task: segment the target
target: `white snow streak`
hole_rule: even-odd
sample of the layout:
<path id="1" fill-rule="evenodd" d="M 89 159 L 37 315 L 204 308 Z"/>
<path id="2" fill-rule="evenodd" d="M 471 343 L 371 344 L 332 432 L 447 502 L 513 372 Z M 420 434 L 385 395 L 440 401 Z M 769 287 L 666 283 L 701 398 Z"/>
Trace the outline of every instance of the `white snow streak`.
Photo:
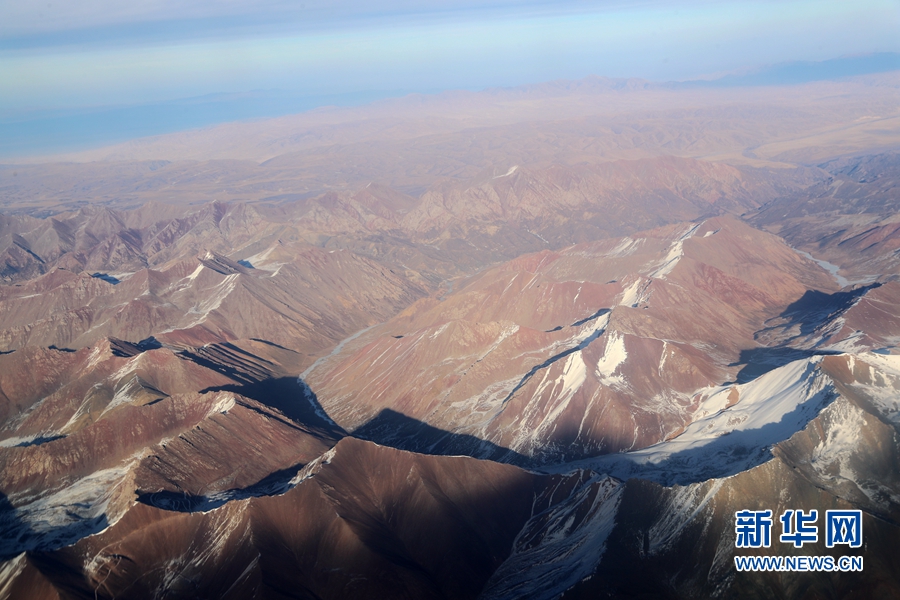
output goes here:
<path id="1" fill-rule="evenodd" d="M 624 306 L 633 307 L 639 302 L 641 295 L 641 287 L 644 282 L 639 276 L 623 293 L 622 297 L 619 302 L 619 305 Z"/>
<path id="2" fill-rule="evenodd" d="M 627 351 L 625 346 L 624 337 L 621 333 L 614 331 L 609 334 L 604 352 L 597 363 L 596 374 L 602 380 L 607 380 L 606 384 L 613 383 L 622 383 L 624 379 L 620 376 L 613 376 L 617 369 L 624 363 L 627 358 Z"/>
<path id="3" fill-rule="evenodd" d="M 607 538 L 613 529 L 624 486 L 611 479 L 596 476 L 585 484 L 577 487 L 567 499 L 532 517 L 525 525 L 514 542 L 512 553 L 489 579 L 480 598 L 487 600 L 511 600 L 521 598 L 555 598 L 578 582 L 591 575 L 605 552 Z"/>
<path id="4" fill-rule="evenodd" d="M 693 234 L 703 223 L 698 223 L 692 227 L 675 241 L 670 248 L 669 252 L 662 264 L 657 267 L 650 275 L 650 278 L 665 278 L 674 268 L 683 255 L 683 244 L 686 239 L 690 238 Z"/>
<path id="5" fill-rule="evenodd" d="M 519 165 L 513 165 L 506 173 L 502 175 L 495 176 L 491 179 L 496 179 L 510 176 L 511 175 L 517 170 L 518 166 Z"/>

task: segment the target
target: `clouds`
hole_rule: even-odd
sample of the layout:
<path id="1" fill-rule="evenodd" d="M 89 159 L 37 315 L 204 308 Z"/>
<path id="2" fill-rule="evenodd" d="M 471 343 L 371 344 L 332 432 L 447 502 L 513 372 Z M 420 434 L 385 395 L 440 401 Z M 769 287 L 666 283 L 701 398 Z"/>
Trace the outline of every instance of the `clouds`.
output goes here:
<path id="1" fill-rule="evenodd" d="M 374 90 L 424 90 L 516 84 L 593 74 L 679 80 L 748 66 L 792 60 L 821 60 L 845 54 L 899 50 L 900 9 L 894 0 L 850 3 L 832 0 L 713 2 L 526 1 L 496 0 L 491 3 L 394 0 L 387 2 L 336 1 L 229 0 L 189 2 L 162 0 L 132 3 L 108 0 L 57 3 L 51 2 L 4 2 L 0 8 L 0 109 L 139 103 L 212 93 L 279 88 L 305 94 L 335 94 Z"/>
<path id="2" fill-rule="evenodd" d="M 247 2 L 232 0 L 189 2 L 179 2 L 172 0 L 145 0 L 134 2 L 122 2 L 118 0 L 86 0 L 75 2 L 60 0 L 28 0 L 17 2 L 7 2 L 0 10 L 0 37 L 6 38 L 52 32 L 59 32 L 86 29 L 94 30 L 111 26 L 126 26 L 140 23 L 169 22 L 182 20 L 223 18 L 264 13 L 272 14 L 295 12 L 299 9 L 299 3 L 294 10 L 291 3 L 273 1 Z"/>
<path id="3" fill-rule="evenodd" d="M 117 0 L 85 0 L 77 2 L 57 0 L 7 2 L 0 6 L 0 39 L 21 38 L 48 33 L 60 33 L 86 30 L 111 34 L 115 31 L 132 30 L 138 25 L 146 27 L 171 27 L 184 36 L 191 36 L 191 29 L 175 25 L 187 22 L 194 26 L 194 34 L 203 35 L 219 29 L 233 33 L 235 29 L 286 28 L 340 27 L 347 24 L 386 19 L 469 18 L 479 15 L 498 14 L 554 14 L 648 4 L 665 5 L 673 2 L 623 2 L 614 0 L 592 1 L 565 0 L 554 2 L 539 0 L 495 0 L 488 2 L 441 0 L 391 0 L 373 3 L 359 0 L 195 0 L 187 2 L 175 0 L 144 0 L 132 2 Z"/>

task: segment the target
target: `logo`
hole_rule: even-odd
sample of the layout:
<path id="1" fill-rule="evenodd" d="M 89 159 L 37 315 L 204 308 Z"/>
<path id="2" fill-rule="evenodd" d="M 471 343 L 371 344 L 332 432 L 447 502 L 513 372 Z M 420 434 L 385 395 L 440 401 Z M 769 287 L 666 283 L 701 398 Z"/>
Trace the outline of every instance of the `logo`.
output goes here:
<path id="1" fill-rule="evenodd" d="M 780 542 L 785 543 L 793 543 L 795 548 L 801 548 L 805 542 L 814 543 L 818 541 L 818 530 L 814 525 L 818 518 L 818 511 L 814 509 L 805 515 L 803 510 L 787 510 L 781 515 L 780 520 L 782 524 L 782 533 L 779 538 Z"/>
<path id="2" fill-rule="evenodd" d="M 743 510 L 735 513 L 736 521 L 735 529 L 737 534 L 736 546 L 740 548 L 751 548 L 770 547 L 771 543 L 772 514 L 772 510 L 758 511 Z"/>
<path id="3" fill-rule="evenodd" d="M 862 515 L 861 510 L 828 510 L 826 513 L 826 547 L 831 548 L 840 544 L 845 544 L 852 548 L 860 548 L 862 545 Z"/>
<path id="4" fill-rule="evenodd" d="M 793 554 L 788 556 L 734 556 L 735 566 L 738 571 L 777 571 L 794 572 L 805 571 L 850 572 L 863 570 L 863 556 L 806 556 Z M 773 510 L 742 510 L 735 512 L 735 547 L 740 548 L 769 548 L 771 544 Z M 862 548 L 862 510 L 827 510 L 825 518 L 825 544 L 828 549 L 842 544 L 852 548 Z M 807 543 L 814 544 L 819 541 L 819 511 L 814 509 L 810 511 L 787 509 L 777 518 L 782 526 L 778 541 L 783 544 L 792 544 L 794 548 L 800 548 Z"/>

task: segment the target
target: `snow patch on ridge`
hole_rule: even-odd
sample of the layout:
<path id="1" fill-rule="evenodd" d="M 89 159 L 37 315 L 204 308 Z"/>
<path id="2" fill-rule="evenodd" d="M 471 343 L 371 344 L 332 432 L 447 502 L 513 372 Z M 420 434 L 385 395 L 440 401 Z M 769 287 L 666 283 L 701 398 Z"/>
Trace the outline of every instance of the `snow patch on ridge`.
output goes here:
<path id="1" fill-rule="evenodd" d="M 632 307 L 636 305 L 640 296 L 640 289 L 642 281 L 639 277 L 624 291 L 622 297 L 619 302 L 619 305 Z"/>
<path id="2" fill-rule="evenodd" d="M 819 367 L 822 357 L 818 356 L 793 362 L 772 371 L 748 383 L 736 386 L 739 396 L 739 403 L 692 422 L 679 437 L 636 451 L 578 462 L 598 472 L 605 472 L 621 479 L 639 477 L 656 481 L 664 485 L 683 484 L 728 476 L 761 464 L 770 458 L 770 447 L 799 431 L 837 396 L 833 383 Z M 723 386 L 704 403 L 714 406 L 727 406 L 733 386 Z"/>
<path id="3" fill-rule="evenodd" d="M 211 407 L 208 413 L 208 417 L 218 413 L 225 414 L 235 406 L 236 400 L 234 396 L 227 395 L 221 397 L 217 400 L 216 404 Z"/>
<path id="4" fill-rule="evenodd" d="M 684 241 L 692 236 L 703 223 L 698 223 L 693 226 L 675 241 L 671 246 L 669 252 L 661 264 L 650 274 L 650 278 L 657 278 L 662 279 L 672 271 L 683 255 L 683 245 Z"/>
<path id="5" fill-rule="evenodd" d="M 624 383 L 623 376 L 613 376 L 617 369 L 624 363 L 627 358 L 627 353 L 623 335 L 617 332 L 612 332 L 608 337 L 604 353 L 600 358 L 597 365 L 596 373 L 599 378 L 609 384 L 618 383 Z"/>
<path id="6" fill-rule="evenodd" d="M 270 277 L 275 277 L 286 262 L 278 262 L 277 260 L 269 261 L 269 256 L 273 253 L 276 248 L 276 244 L 267 249 L 254 255 L 248 257 L 243 260 L 252 264 L 254 269 L 270 272 Z"/>
<path id="7" fill-rule="evenodd" d="M 636 280 L 623 291 L 622 296 L 618 303 L 619 306 L 636 307 L 641 303 L 649 300 L 648 290 L 651 280 L 638 276 Z"/>
<path id="8" fill-rule="evenodd" d="M 189 281 L 194 281 L 200 274 L 204 268 L 203 263 L 200 263 L 191 274 L 185 278 Z"/>
<path id="9" fill-rule="evenodd" d="M 314 459 L 298 471 L 296 475 L 288 481 L 290 488 L 295 487 L 304 481 L 313 477 L 320 471 L 323 466 L 330 464 L 336 453 L 336 448 L 331 448 L 320 456 Z"/>
<path id="10" fill-rule="evenodd" d="M 865 426 L 865 413 L 848 402 L 842 402 L 831 407 L 826 416 L 828 425 L 825 436 L 811 453 L 810 466 L 821 474 L 826 474 L 829 479 L 843 478 L 857 483 L 858 478 L 851 465 L 851 460 L 859 444 L 859 435 Z"/>
<path id="11" fill-rule="evenodd" d="M 115 392 L 114 396 L 101 413 L 100 418 L 110 411 L 123 404 L 130 403 L 134 398 L 134 394 L 141 389 L 140 381 L 136 374 L 132 379 Z"/>
<path id="12" fill-rule="evenodd" d="M 37 498 L 26 497 L 22 494 L 11 494 L 9 499 L 17 508 L 0 513 L 0 556 L 27 551 L 53 550 L 73 543 L 87 536 L 99 533 L 115 523 L 122 514 L 112 509 L 111 504 L 122 489 L 133 466 L 142 458 L 143 454 L 138 453 L 117 467 L 95 472 L 59 490 Z"/>
<path id="13" fill-rule="evenodd" d="M 563 370 L 563 375 L 559 383 L 562 385 L 558 396 L 568 398 L 585 382 L 587 372 L 585 363 L 583 357 L 583 352 L 577 352 L 569 356 Z"/>
<path id="14" fill-rule="evenodd" d="M 570 400 L 586 379 L 587 370 L 582 350 L 603 335 L 611 314 L 607 312 L 598 318 L 595 325 L 591 323 L 582 325 L 578 335 L 563 342 L 567 344 L 576 344 L 552 356 L 543 362 L 534 366 L 524 375 L 503 400 L 499 408 L 498 412 L 507 404 L 520 389 L 540 379 L 527 404 L 522 411 L 521 422 L 529 422 L 545 415 L 535 427 L 518 427 L 515 439 L 509 444 L 510 449 L 527 454 L 543 446 L 542 437 L 548 428 L 555 428 L 557 419 L 567 407 Z M 558 368 L 553 365 L 565 358 L 561 374 L 551 379 L 550 375 Z"/>
<path id="15" fill-rule="evenodd" d="M 587 370 L 582 351 L 578 351 L 569 355 L 566 359 L 561 376 L 556 379 L 549 379 L 550 369 L 546 369 L 541 381 L 533 394 L 533 398 L 538 399 L 543 398 L 547 391 L 549 400 L 543 407 L 547 414 L 536 428 L 528 434 L 528 440 L 534 445 L 536 441 L 544 437 L 548 432 L 547 430 L 556 426 L 557 421 L 568 406 L 571 399 L 586 380 Z M 530 402 L 526 414 L 533 414 L 537 406 L 534 402 Z"/>
<path id="16" fill-rule="evenodd" d="M 860 343 L 867 335 L 862 331 L 857 331 L 842 340 L 822 347 L 825 350 L 846 353 L 857 353 L 863 351 L 868 347 L 864 344 Z M 826 340 L 840 331 L 844 327 L 845 319 L 842 317 L 835 321 L 834 325 L 821 337 Z"/>
<path id="17" fill-rule="evenodd" d="M 859 362 L 851 356 L 848 366 L 852 374 L 865 368 L 866 372 L 856 376 L 857 381 L 849 385 L 853 389 L 863 392 L 867 399 L 889 420 L 896 425 L 900 424 L 900 378 L 900 355 L 884 355 L 870 352 L 859 355 Z M 858 382 L 862 378 L 867 379 L 867 383 Z"/>
<path id="18" fill-rule="evenodd" d="M 873 352 L 868 352 L 860 355 L 860 359 L 870 366 L 875 367 L 879 370 L 890 376 L 896 381 L 900 381 L 900 355 L 890 355 Z M 851 356 L 850 359 L 855 358 Z"/>
<path id="19" fill-rule="evenodd" d="M 629 237 L 625 237 L 612 249 L 604 256 L 611 257 L 624 257 L 633 254 L 638 248 L 643 240 L 636 240 Z"/>
<path id="20" fill-rule="evenodd" d="M 211 312 L 219 308 L 222 303 L 235 288 L 237 284 L 238 273 L 234 273 L 229 275 L 216 287 L 213 295 L 209 298 L 187 311 L 190 314 L 199 314 L 200 316 L 193 325 L 190 325 L 189 328 L 201 323 Z"/>
<path id="21" fill-rule="evenodd" d="M 103 350 L 103 347 L 98 343 L 93 348 L 88 356 L 84 371 L 89 371 L 105 360 L 107 358 Z"/>
<path id="22" fill-rule="evenodd" d="M 9 560 L 0 565 L 0 598 L 11 598 L 11 591 L 9 588 L 17 577 L 24 569 L 26 565 L 25 557 L 24 553 L 11 560 Z"/>
<path id="23" fill-rule="evenodd" d="M 475 362 L 481 362 L 494 351 L 508 338 L 518 332 L 520 328 L 518 324 L 513 323 L 503 326 L 498 337 L 479 359 Z"/>
<path id="24" fill-rule="evenodd" d="M 649 529 L 648 533 L 647 554 L 651 556 L 667 550 L 673 542 L 678 541 L 684 528 L 693 522 L 695 518 L 717 494 L 725 481 L 721 479 L 715 479 L 709 486 L 699 485 L 691 485 L 683 487 L 675 487 L 671 496 L 667 498 L 665 510 L 660 511 L 662 516 Z"/>
<path id="25" fill-rule="evenodd" d="M 510 176 L 511 175 L 517 170 L 518 166 L 519 165 L 512 165 L 514 166 L 510 167 L 508 171 L 504 174 L 492 177 L 492 179 L 496 179 Z"/>

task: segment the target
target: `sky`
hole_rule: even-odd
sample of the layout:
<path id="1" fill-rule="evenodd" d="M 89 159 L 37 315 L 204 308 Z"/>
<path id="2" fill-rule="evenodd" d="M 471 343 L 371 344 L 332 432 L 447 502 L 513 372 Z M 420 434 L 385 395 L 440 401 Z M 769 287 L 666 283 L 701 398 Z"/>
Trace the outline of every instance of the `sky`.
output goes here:
<path id="1" fill-rule="evenodd" d="M 89 143 L 73 124 L 108 119 L 126 136 L 196 126 L 198 118 L 215 121 L 298 112 L 323 104 L 350 104 L 404 93 L 506 86 L 596 75 L 665 81 L 707 78 L 791 61 L 822 61 L 842 56 L 900 51 L 900 0 L 588 1 L 495 0 L 491 2 L 437 0 L 370 2 L 359 0 L 134 0 L 0 0 L 0 138 L 0 154 L 42 148 L 57 129 L 60 145 Z M 219 111 L 199 108 L 213 100 Z"/>

